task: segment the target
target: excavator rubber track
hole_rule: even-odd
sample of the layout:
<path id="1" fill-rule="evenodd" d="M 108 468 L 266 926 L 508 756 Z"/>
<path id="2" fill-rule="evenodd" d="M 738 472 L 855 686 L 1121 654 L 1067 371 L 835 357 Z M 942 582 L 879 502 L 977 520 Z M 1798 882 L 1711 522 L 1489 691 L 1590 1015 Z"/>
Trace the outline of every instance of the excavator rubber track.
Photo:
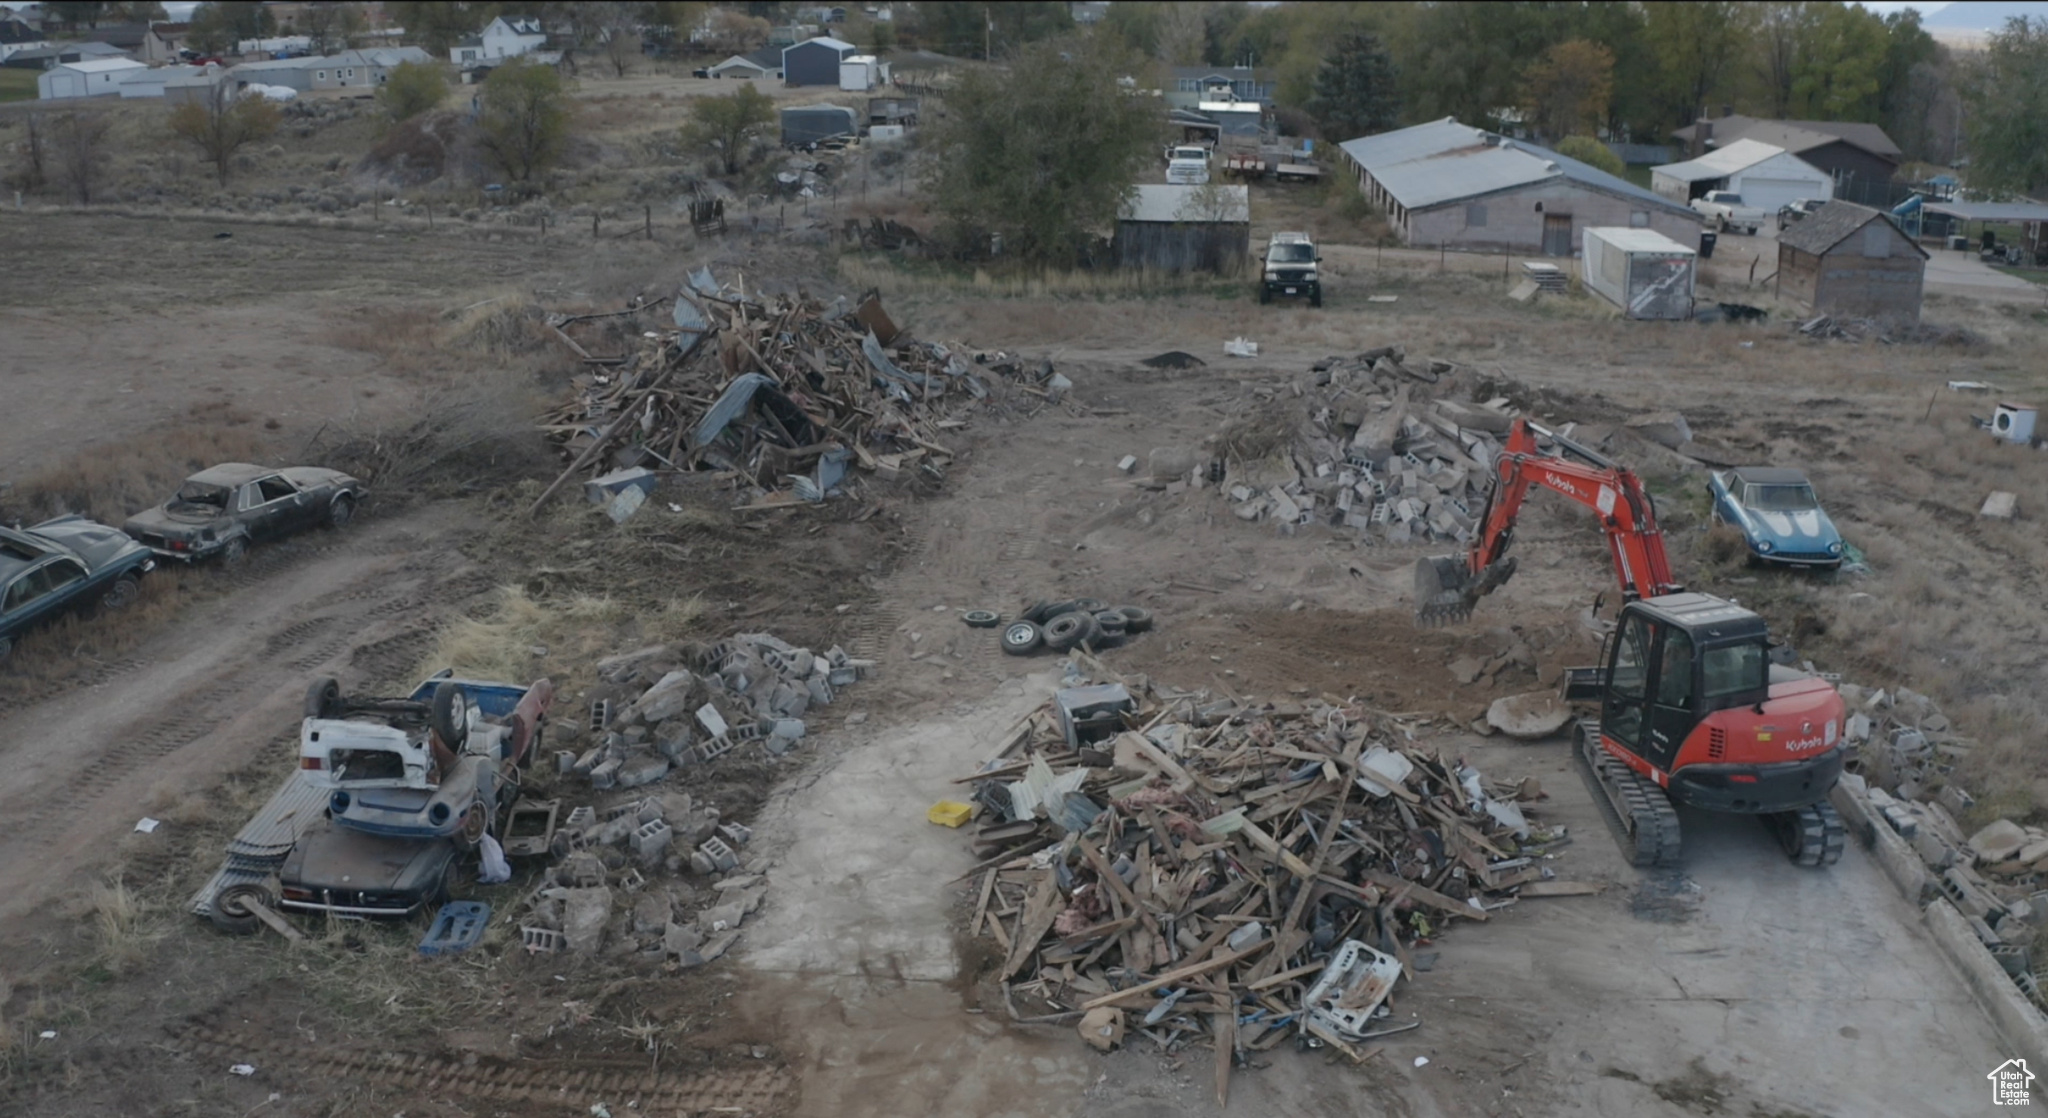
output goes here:
<path id="1" fill-rule="evenodd" d="M 1675 866 L 1682 854 L 1682 838 L 1676 810 L 1663 790 L 1606 753 L 1601 746 L 1597 720 L 1583 720 L 1578 723 L 1575 751 L 1582 775 L 1632 866 L 1640 868 Z"/>
<path id="2" fill-rule="evenodd" d="M 1830 803 L 1821 801 L 1793 811 L 1770 814 L 1762 818 L 1778 839 L 1787 856 L 1797 865 L 1805 867 L 1827 867 L 1839 861 L 1845 846 L 1845 828 L 1838 814 Z"/>

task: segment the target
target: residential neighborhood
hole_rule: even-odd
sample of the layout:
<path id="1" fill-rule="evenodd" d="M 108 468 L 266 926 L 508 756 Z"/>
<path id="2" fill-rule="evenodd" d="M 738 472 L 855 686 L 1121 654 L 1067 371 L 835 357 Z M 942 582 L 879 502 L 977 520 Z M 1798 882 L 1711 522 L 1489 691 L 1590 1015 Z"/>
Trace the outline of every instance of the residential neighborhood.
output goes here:
<path id="1" fill-rule="evenodd" d="M 0 1118 L 706 1118 L 1399 1116 L 1403 1118 L 1890 1118 L 2029 1104 L 2048 1059 L 2048 427 L 2048 0 L 940 0 L 629 2 L 414 0 L 0 0 L 0 245 L 0 502 Z"/>

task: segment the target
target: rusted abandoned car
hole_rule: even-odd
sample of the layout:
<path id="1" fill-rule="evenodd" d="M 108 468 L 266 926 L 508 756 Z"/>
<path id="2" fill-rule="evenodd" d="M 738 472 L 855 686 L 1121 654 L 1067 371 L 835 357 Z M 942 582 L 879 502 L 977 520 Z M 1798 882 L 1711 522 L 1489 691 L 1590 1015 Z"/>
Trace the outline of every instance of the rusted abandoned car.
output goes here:
<path id="1" fill-rule="evenodd" d="M 364 483 L 340 471 L 319 467 L 272 468 L 240 463 L 217 465 L 189 477 L 166 503 L 130 517 L 123 526 L 127 534 L 162 557 L 189 561 L 217 556 L 229 564 L 240 560 L 251 544 L 278 539 L 318 526 L 339 528 L 349 523 L 368 489 Z"/>
<path id="2" fill-rule="evenodd" d="M 109 527 L 72 514 L 22 529 L 0 528 L 0 661 L 8 657 L 17 639 L 31 629 L 75 611 L 124 608 L 139 597 L 139 577 L 154 567 L 150 552 Z"/>

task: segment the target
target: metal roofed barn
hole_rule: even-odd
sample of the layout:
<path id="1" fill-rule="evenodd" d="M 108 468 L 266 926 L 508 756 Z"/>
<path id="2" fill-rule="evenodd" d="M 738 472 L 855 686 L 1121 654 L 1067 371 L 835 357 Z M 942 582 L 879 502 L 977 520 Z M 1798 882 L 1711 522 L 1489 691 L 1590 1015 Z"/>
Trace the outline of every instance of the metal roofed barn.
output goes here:
<path id="1" fill-rule="evenodd" d="M 1649 228 L 1683 243 L 1696 238 L 1700 225 L 1697 215 L 1681 205 L 1589 165 L 1535 145 L 1507 138 L 1447 119 L 1344 142 L 1339 146 L 1355 170 L 1360 188 L 1410 246 L 1441 246 L 1469 251 L 1538 253 L 1570 257 L 1580 248 L 1583 229 L 1590 226 Z"/>
<path id="2" fill-rule="evenodd" d="M 1209 185 L 1197 186 L 1148 184 L 1138 186 L 1119 214 L 1112 251 L 1119 267 L 1139 267 L 1171 272 L 1206 271 L 1232 275 L 1249 257 L 1250 231 L 1249 188 L 1243 185 Z"/>

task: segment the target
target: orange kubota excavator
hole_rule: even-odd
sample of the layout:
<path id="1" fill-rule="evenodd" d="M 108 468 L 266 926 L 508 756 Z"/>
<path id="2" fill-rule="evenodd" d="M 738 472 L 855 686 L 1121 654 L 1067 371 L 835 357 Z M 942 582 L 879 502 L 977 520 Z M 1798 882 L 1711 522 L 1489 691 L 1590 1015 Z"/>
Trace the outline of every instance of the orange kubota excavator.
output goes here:
<path id="1" fill-rule="evenodd" d="M 1681 854 L 1676 802 L 1711 811 L 1762 816 L 1796 864 L 1832 865 L 1843 849 L 1843 826 L 1827 798 L 1844 765 L 1845 702 L 1829 682 L 1773 663 L 1766 624 L 1752 611 L 1712 595 L 1687 592 L 1674 580 L 1651 502 L 1634 473 L 1561 436 L 1518 418 L 1508 435 L 1477 536 L 1465 555 L 1422 559 L 1415 570 L 1419 623 L 1442 624 L 1467 618 L 1478 599 L 1503 585 L 1514 572 L 1515 560 L 1507 555 L 1518 514 L 1532 486 L 1548 489 L 1595 510 L 1606 534 L 1626 599 L 1615 629 L 1603 643 L 1600 667 L 1571 670 L 1565 689 L 1567 699 L 1598 702 L 1600 716 L 1577 723 L 1575 749 L 1586 777 L 1635 866 L 1671 865 Z"/>

